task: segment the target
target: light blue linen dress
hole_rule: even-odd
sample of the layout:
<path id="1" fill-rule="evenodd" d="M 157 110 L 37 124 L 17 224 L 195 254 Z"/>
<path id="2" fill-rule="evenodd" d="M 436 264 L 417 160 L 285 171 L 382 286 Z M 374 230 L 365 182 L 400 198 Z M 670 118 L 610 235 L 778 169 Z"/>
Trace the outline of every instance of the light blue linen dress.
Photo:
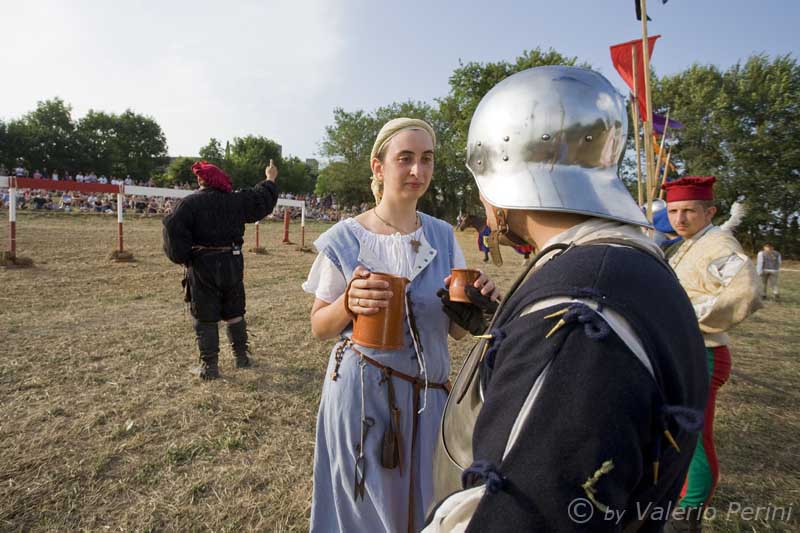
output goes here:
<path id="1" fill-rule="evenodd" d="M 408 532 L 409 494 L 413 490 L 414 530 L 422 529 L 425 511 L 432 500 L 432 457 L 447 393 L 440 389 L 421 389 L 419 404 L 424 410 L 419 414 L 414 455 L 412 460 L 413 385 L 396 377 L 393 380 L 396 402 L 401 412 L 401 444 L 403 470 L 382 468 L 380 458 L 382 437 L 389 423 L 386 383 L 381 384 L 382 374 L 376 366 L 360 364 L 360 358 L 349 348 L 345 351 L 335 382 L 332 378 L 338 341 L 332 350 L 324 381 L 317 422 L 311 521 L 310 529 L 314 532 Z M 450 362 L 447 344 L 449 321 L 436 294 L 451 269 L 464 267 L 463 255 L 454 239 L 453 228 L 446 222 L 420 213 L 422 228 L 421 244 L 412 268 L 413 278 L 407 288 L 423 347 L 423 362 L 429 383 L 445 383 L 449 377 Z M 366 230 L 352 219 L 338 223 L 318 238 L 314 245 L 349 279 L 359 264 L 374 272 L 387 266 L 369 246 L 363 246 L 358 234 Z M 366 355 L 393 369 L 412 376 L 425 377 L 406 322 L 405 331 L 406 347 L 391 352 L 355 346 Z M 365 415 L 376 422 L 367 432 L 364 446 L 366 463 L 364 499 L 354 497 L 356 447 L 361 437 L 362 390 Z M 342 335 L 350 338 L 352 331 L 349 325 Z M 414 472 L 414 484 L 410 486 L 410 465 Z"/>

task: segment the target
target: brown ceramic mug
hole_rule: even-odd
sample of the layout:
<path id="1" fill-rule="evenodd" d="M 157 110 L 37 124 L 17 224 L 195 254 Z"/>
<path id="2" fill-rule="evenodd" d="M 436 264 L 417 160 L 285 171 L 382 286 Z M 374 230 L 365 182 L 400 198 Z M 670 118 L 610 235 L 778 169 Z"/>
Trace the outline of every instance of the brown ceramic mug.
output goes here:
<path id="1" fill-rule="evenodd" d="M 449 286 L 449 297 L 451 301 L 466 303 L 472 303 L 465 291 L 466 286 L 473 286 L 474 282 L 480 277 L 481 272 L 474 269 L 451 269 L 451 278 Z"/>
<path id="2" fill-rule="evenodd" d="M 368 278 L 389 282 L 388 290 L 392 292 L 388 307 L 380 308 L 379 312 L 369 315 L 354 315 L 354 321 L 352 339 L 357 344 L 371 348 L 390 350 L 402 348 L 405 344 L 404 333 L 406 285 L 410 282 L 407 278 L 384 273 L 372 272 Z"/>

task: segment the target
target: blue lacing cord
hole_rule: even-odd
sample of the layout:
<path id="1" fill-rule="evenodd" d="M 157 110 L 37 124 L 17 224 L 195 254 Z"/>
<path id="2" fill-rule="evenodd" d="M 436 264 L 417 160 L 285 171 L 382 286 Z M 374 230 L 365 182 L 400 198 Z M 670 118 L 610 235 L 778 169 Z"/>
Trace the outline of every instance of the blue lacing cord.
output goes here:
<path id="1" fill-rule="evenodd" d="M 582 303 L 574 303 L 569 306 L 567 313 L 563 317 L 564 323 L 576 322 L 583 324 L 585 333 L 588 338 L 595 340 L 601 340 L 608 336 L 610 332 L 610 328 L 606 322 L 597 312 L 587 305 Z M 598 305 L 598 312 L 600 308 Z"/>
<path id="2" fill-rule="evenodd" d="M 664 405 L 662 409 L 663 415 L 672 419 L 682 429 L 689 432 L 698 432 L 702 430 L 704 425 L 704 412 L 700 410 L 677 405 Z"/>
<path id="3" fill-rule="evenodd" d="M 572 292 L 575 298 L 594 300 L 597 304 L 597 311 L 602 312 L 606 298 L 606 296 L 596 289 L 591 287 L 585 288 L 580 288 Z"/>
<path id="4" fill-rule="evenodd" d="M 490 341 L 490 347 L 486 352 L 484 356 L 484 362 L 489 369 L 494 369 L 495 358 L 501 344 L 506 337 L 506 333 L 502 330 L 498 328 L 494 328 L 490 333 L 492 337 Z"/>
<path id="5" fill-rule="evenodd" d="M 493 463 L 483 460 L 475 460 L 462 474 L 461 479 L 463 488 L 467 489 L 483 483 L 488 493 L 495 494 L 504 488 L 506 480 Z"/>

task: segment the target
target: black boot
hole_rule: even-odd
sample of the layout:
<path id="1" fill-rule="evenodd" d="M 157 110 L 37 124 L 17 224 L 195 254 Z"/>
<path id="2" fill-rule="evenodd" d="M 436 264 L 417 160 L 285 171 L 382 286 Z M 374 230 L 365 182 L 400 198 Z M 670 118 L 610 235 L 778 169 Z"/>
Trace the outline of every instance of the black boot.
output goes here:
<path id="1" fill-rule="evenodd" d="M 200 352 L 201 365 L 192 371 L 203 380 L 213 380 L 219 378 L 220 374 L 218 366 L 219 338 L 218 324 L 215 322 L 203 322 L 195 320 L 194 325 L 198 347 Z"/>
<path id="2" fill-rule="evenodd" d="M 227 335 L 231 345 L 235 358 L 235 362 L 236 368 L 247 368 L 251 366 L 251 361 L 249 355 L 248 335 L 246 327 L 246 322 L 243 317 L 241 321 L 231 324 L 227 324 Z"/>

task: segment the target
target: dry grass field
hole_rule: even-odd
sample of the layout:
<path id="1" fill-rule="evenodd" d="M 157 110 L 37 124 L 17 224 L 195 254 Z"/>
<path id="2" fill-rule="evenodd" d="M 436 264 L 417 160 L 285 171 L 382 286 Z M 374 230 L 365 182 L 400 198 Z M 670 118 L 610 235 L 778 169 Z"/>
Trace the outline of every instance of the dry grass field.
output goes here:
<path id="1" fill-rule="evenodd" d="M 235 371 L 226 345 L 221 354 L 224 379 L 207 385 L 187 373 L 196 358 L 190 317 L 180 299 L 181 268 L 169 263 L 161 251 L 160 219 L 130 217 L 126 224 L 126 247 L 136 255 L 133 263 L 113 263 L 107 259 L 115 245 L 116 217 L 21 212 L 18 225 L 19 251 L 36 262 L 32 269 L 0 269 L 0 401 L 0 531 L 300 531 L 308 529 L 315 416 L 330 342 L 317 342 L 309 333 L 308 315 L 312 299 L 299 288 L 315 256 L 280 243 L 281 227 L 278 223 L 263 224 L 268 255 L 246 254 L 246 280 L 249 324 L 257 368 Z M 735 374 L 719 397 L 716 432 L 723 474 L 715 501 L 717 514 L 709 531 L 800 531 L 800 298 L 800 272 L 788 272 L 782 276 L 783 300 L 769 304 L 734 331 L 732 349 Z M 508 249 L 504 268 L 486 268 L 506 288 L 522 261 Z M 472 230 L 458 236 L 470 264 L 482 266 Z M 453 359 L 460 360 L 470 344 L 466 341 L 452 344 Z M 329 226 L 313 223 L 307 229 L 307 244 Z M 2 223 L 0 245 L 6 250 L 7 223 Z M 291 239 L 299 240 L 298 225 L 293 225 Z M 245 238 L 252 247 L 252 226 Z"/>

